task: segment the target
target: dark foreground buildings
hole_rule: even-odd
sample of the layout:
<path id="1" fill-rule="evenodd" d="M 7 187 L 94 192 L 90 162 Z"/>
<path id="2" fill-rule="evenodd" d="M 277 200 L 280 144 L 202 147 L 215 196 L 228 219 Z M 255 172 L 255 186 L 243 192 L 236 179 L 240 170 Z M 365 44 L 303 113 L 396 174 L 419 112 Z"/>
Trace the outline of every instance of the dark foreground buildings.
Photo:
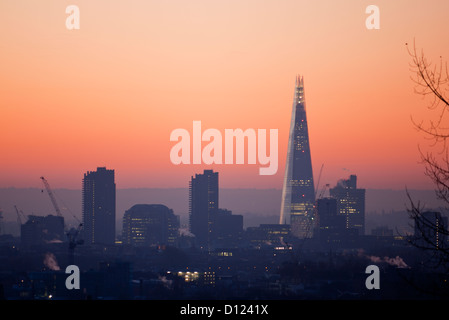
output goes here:
<path id="1" fill-rule="evenodd" d="M 136 204 L 126 211 L 123 220 L 123 241 L 101 246 L 87 244 L 76 247 L 75 263 L 80 269 L 80 290 L 68 290 L 65 285 L 67 260 L 67 243 L 48 242 L 32 247 L 0 242 L 0 294 L 9 299 L 142 299 L 159 300 L 182 299 L 244 299 L 248 300 L 263 299 L 289 300 L 312 299 L 433 299 L 449 293 L 449 288 L 444 280 L 448 274 L 424 268 L 423 257 L 409 242 L 407 237 L 395 235 L 388 230 L 378 230 L 370 235 L 359 233 L 356 227 L 348 228 L 348 214 L 357 212 L 352 191 L 357 188 L 355 183 L 342 184 L 339 197 L 318 198 L 315 216 L 319 221 L 312 237 L 302 239 L 292 235 L 289 224 L 262 224 L 258 227 L 243 228 L 243 217 L 218 207 L 218 172 L 206 171 L 193 183 L 195 190 L 209 190 L 213 196 L 209 207 L 202 197 L 192 197 L 191 201 L 201 201 L 199 208 L 215 208 L 209 214 L 201 216 L 192 211 L 191 219 L 206 217 L 207 234 L 205 246 L 199 246 L 194 235 L 177 235 L 178 219 L 167 206 L 158 204 Z M 425 217 L 439 229 L 417 225 L 415 236 L 427 235 L 440 249 L 447 240 L 445 236 L 447 222 L 442 214 L 428 213 Z M 364 284 L 368 276 L 365 272 L 366 267 L 373 264 L 380 267 L 381 290 L 368 290 Z M 338 198 L 342 204 L 352 204 L 339 209 Z M 53 263 L 45 262 L 50 256 Z"/>
<path id="2" fill-rule="evenodd" d="M 64 218 L 62 217 L 52 215 L 44 216 L 29 215 L 28 219 L 25 223 L 21 225 L 20 235 L 21 239 L 21 244 L 25 246 L 31 246 L 42 245 L 46 243 L 60 243 L 66 241 L 64 229 Z"/>

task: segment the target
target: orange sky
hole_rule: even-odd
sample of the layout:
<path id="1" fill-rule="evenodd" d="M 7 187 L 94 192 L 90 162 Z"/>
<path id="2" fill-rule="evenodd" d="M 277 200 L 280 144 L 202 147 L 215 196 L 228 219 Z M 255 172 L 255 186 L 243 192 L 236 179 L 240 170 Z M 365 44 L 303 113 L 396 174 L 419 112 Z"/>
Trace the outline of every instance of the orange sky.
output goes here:
<path id="1" fill-rule="evenodd" d="M 211 167 L 220 172 L 220 187 L 281 188 L 283 177 L 295 75 L 304 75 L 313 166 L 316 178 L 323 162 L 324 166 L 321 182 L 333 184 L 352 173 L 359 175 L 359 186 L 367 188 L 427 188 L 432 186 L 423 174 L 423 168 L 419 163 L 418 144 L 426 144 L 422 135 L 414 130 L 410 118 L 427 119 L 432 116 L 425 108 L 426 102 L 414 93 L 405 43 L 416 41 L 419 48 L 424 48 L 429 58 L 448 57 L 447 18 L 448 0 L 369 0 L 320 1 L 280 0 L 251 0 L 93 1 L 61 1 L 1 0 L 0 8 L 0 187 L 41 187 L 40 176 L 45 176 L 54 188 L 80 188 L 83 173 L 102 165 L 115 169 L 117 187 L 187 187 L 190 176 L 210 167 L 200 165 L 175 166 L 170 162 L 169 153 L 174 143 L 169 140 L 170 132 L 178 127 L 192 131 L 192 120 L 201 120 L 204 128 L 279 129 L 279 170 L 274 176 L 258 176 L 259 165 L 224 165 Z M 379 5 L 381 30 L 365 29 L 365 8 L 371 4 Z M 72 3 L 80 7 L 80 30 L 67 30 L 65 8 Z"/>

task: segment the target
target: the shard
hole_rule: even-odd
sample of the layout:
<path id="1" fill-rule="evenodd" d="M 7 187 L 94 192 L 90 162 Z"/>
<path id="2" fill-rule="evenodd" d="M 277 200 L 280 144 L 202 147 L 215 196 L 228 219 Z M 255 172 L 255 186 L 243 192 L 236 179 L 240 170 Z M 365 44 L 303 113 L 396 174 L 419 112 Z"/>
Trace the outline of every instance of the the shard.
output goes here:
<path id="1" fill-rule="evenodd" d="M 286 163 L 284 179 L 280 217 L 280 224 L 290 223 L 291 231 L 292 235 L 299 238 L 308 238 L 312 236 L 313 230 L 315 203 L 315 193 L 310 148 L 304 90 L 304 78 L 297 75 L 295 83 L 295 89 L 293 102 Z"/>

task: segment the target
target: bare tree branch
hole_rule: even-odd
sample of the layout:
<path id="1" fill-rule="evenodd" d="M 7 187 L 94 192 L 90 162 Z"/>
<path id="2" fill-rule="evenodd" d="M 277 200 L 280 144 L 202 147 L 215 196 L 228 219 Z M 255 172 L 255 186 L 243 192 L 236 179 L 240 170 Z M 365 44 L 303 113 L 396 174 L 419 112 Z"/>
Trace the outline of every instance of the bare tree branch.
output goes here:
<path id="1" fill-rule="evenodd" d="M 424 126 L 423 122 L 417 123 L 412 121 L 416 128 L 428 135 L 437 142 L 445 142 L 449 135 L 449 128 L 443 126 L 444 120 L 449 107 L 449 98 L 446 96 L 449 88 L 445 88 L 449 82 L 449 75 L 447 63 L 443 63 L 441 55 L 440 60 L 438 64 L 433 65 L 433 63 L 428 61 L 422 49 L 419 55 L 416 47 L 415 40 L 411 49 L 410 47 L 406 44 L 408 52 L 412 60 L 410 66 L 410 70 L 414 76 L 411 76 L 411 80 L 415 83 L 415 93 L 424 97 L 431 96 L 431 102 L 428 106 L 428 109 L 433 110 L 439 109 L 439 113 L 436 121 L 431 120 L 427 126 Z"/>
<path id="2" fill-rule="evenodd" d="M 449 205 L 449 154 L 447 146 L 449 131 L 447 116 L 449 109 L 449 100 L 448 96 L 449 86 L 449 75 L 447 65 L 440 55 L 439 62 L 435 64 L 428 60 L 422 49 L 419 54 L 414 40 L 412 49 L 407 44 L 407 49 L 411 59 L 410 70 L 412 74 L 411 78 L 415 85 L 414 91 L 424 99 L 430 100 L 430 104 L 426 108 L 437 113 L 436 119 L 428 122 L 421 121 L 417 122 L 412 118 L 412 123 L 418 131 L 423 132 L 426 138 L 432 142 L 431 147 L 441 146 L 441 151 L 437 153 L 438 157 L 432 152 L 424 152 L 419 148 L 422 163 L 425 169 L 424 173 L 434 184 L 437 198 Z M 408 210 L 410 219 L 414 222 L 415 234 L 408 239 L 412 245 L 426 253 L 427 260 L 423 262 L 425 266 L 449 274 L 449 247 L 447 241 L 449 234 L 447 223 L 443 223 L 440 214 L 427 212 L 419 203 L 415 204 L 407 189 L 407 193 L 411 206 Z"/>

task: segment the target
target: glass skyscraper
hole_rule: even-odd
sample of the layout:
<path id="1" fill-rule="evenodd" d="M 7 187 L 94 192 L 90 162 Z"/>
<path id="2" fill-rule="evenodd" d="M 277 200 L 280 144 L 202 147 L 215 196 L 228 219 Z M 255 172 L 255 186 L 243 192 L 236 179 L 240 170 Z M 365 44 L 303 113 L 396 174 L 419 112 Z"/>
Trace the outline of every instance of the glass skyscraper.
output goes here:
<path id="1" fill-rule="evenodd" d="M 280 224 L 290 223 L 291 231 L 292 235 L 299 238 L 308 238 L 312 236 L 313 230 L 313 222 L 315 206 L 315 193 L 312 168 L 306 109 L 304 90 L 304 78 L 298 75 L 296 78 L 288 145 L 287 157 L 285 171 L 282 198 L 280 217 Z"/>

